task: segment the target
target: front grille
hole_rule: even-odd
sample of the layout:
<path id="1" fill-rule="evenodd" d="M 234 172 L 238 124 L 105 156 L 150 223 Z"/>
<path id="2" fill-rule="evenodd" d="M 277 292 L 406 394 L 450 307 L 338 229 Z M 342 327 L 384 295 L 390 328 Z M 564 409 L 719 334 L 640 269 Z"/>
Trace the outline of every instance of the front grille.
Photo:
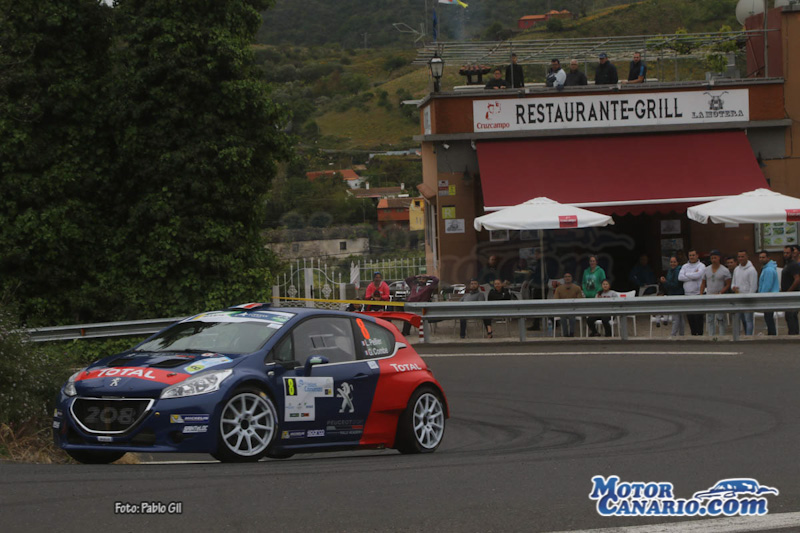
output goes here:
<path id="1" fill-rule="evenodd" d="M 70 407 L 72 415 L 82 429 L 90 433 L 117 434 L 124 433 L 134 427 L 142 420 L 149 410 L 154 400 L 150 399 L 104 398 L 77 398 Z"/>

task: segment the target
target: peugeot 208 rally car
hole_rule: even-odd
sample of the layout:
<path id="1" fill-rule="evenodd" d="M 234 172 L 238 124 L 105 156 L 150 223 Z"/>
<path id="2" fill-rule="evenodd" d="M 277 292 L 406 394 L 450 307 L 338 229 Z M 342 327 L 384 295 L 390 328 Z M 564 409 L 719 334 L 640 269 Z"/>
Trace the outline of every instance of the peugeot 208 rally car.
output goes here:
<path id="1" fill-rule="evenodd" d="M 198 314 L 166 328 L 126 352 L 101 359 L 71 376 L 61 389 L 54 415 L 53 428 L 56 444 L 81 463 L 112 463 L 127 452 L 207 452 L 222 461 L 256 461 L 264 456 L 283 459 L 296 453 L 365 448 L 394 448 L 404 453 L 434 452 L 441 443 L 449 413 L 444 391 L 424 362 L 391 323 L 360 314 L 310 309 L 273 308 L 266 304 L 247 304 L 223 310 Z"/>

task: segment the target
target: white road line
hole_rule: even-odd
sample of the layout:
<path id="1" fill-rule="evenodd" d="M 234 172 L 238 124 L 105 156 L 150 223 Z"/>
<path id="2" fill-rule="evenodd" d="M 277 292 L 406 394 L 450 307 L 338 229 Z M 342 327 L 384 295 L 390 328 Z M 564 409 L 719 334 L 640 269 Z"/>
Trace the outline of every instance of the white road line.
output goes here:
<path id="1" fill-rule="evenodd" d="M 800 525 L 800 511 L 791 513 L 780 513 L 757 517 L 742 517 L 711 519 L 637 526 L 619 527 L 551 532 L 552 533 L 683 533 L 701 532 L 706 533 L 733 533 L 757 531 L 763 531 L 782 528 L 786 528 Z"/>
<path id="2" fill-rule="evenodd" d="M 424 358 L 445 357 L 488 357 L 524 355 L 529 356 L 572 355 L 590 355 L 594 356 L 599 355 L 712 355 L 729 356 L 742 355 L 743 352 L 723 351 L 712 352 L 708 351 L 552 351 L 550 352 L 506 352 L 484 353 L 455 353 L 451 354 L 441 353 L 427 354 L 423 353 L 419 354 Z"/>

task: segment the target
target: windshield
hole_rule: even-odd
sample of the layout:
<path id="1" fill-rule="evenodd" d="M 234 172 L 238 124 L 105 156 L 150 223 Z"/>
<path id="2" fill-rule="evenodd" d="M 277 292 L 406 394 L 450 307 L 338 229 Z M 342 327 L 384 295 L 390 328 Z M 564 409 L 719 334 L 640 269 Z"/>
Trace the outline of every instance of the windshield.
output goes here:
<path id="1" fill-rule="evenodd" d="M 135 351 L 140 352 L 173 352 L 177 351 L 225 353 L 230 354 L 247 354 L 258 350 L 294 315 L 287 313 L 260 313 L 255 317 L 256 313 L 248 313 L 248 317 L 232 315 L 199 315 L 178 324 L 164 331 L 152 339 L 138 346 Z"/>

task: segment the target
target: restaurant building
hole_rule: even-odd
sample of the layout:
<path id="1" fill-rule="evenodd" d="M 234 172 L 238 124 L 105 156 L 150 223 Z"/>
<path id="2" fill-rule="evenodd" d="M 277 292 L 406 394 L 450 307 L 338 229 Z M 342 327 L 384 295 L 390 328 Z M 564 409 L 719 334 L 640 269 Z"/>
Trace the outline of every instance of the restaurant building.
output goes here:
<path id="1" fill-rule="evenodd" d="M 591 254 L 597 254 L 619 290 L 628 288 L 627 274 L 642 253 L 647 254 L 656 273 L 675 251 L 697 249 L 702 257 L 715 248 L 730 256 L 743 248 L 753 254 L 759 246 L 776 251 L 797 239 L 797 224 L 772 227 L 703 225 L 687 220 L 686 209 L 693 205 L 763 187 L 800 197 L 800 53 L 800 5 L 769 11 L 766 52 L 762 33 L 747 34 L 747 72 L 740 76 L 715 77 L 700 81 L 652 82 L 636 85 L 566 87 L 561 91 L 539 86 L 508 90 L 458 90 L 432 93 L 420 102 L 421 132 L 423 183 L 418 187 L 426 202 L 426 251 L 429 268 L 447 283 L 462 282 L 477 274 L 489 255 L 499 255 L 509 271 L 519 256 L 528 258 L 540 241 L 537 232 L 477 232 L 472 225 L 475 217 L 541 196 L 614 216 L 615 225 L 597 229 L 563 229 L 545 233 L 545 254 L 559 265 L 555 278 L 567 271 L 579 274 Z M 615 57 L 621 80 L 625 79 L 630 53 Z M 748 18 L 747 29 L 763 27 L 763 17 L 759 15 Z M 447 48 L 439 49 L 447 62 Z M 524 49 L 517 54 L 524 61 Z"/>

